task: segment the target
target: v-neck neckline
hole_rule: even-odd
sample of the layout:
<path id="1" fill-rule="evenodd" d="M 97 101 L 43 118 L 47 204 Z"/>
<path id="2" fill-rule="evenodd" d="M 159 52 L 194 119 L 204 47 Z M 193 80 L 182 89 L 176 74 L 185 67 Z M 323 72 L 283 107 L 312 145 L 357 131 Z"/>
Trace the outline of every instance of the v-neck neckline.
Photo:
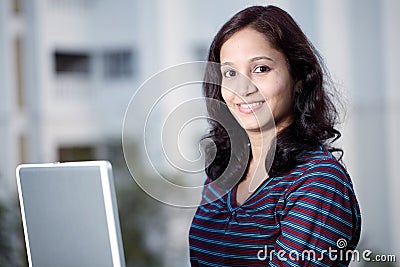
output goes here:
<path id="1" fill-rule="evenodd" d="M 234 210 L 241 208 L 245 205 L 249 203 L 248 202 L 255 198 L 270 182 L 275 177 L 269 177 L 261 183 L 260 184 L 254 192 L 240 204 L 237 203 L 237 194 L 238 184 L 233 187 L 228 193 L 228 201 L 229 209 L 233 211 Z"/>

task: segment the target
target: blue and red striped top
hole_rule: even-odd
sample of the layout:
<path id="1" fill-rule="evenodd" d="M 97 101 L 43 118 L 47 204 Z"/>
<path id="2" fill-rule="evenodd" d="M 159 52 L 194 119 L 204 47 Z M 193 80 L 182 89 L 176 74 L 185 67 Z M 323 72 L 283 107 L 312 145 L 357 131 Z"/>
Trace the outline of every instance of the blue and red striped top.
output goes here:
<path id="1" fill-rule="evenodd" d="M 347 266 L 351 258 L 351 251 L 355 249 L 360 238 L 361 218 L 358 204 L 349 175 L 344 168 L 322 145 L 319 150 L 302 154 L 303 161 L 293 170 L 283 175 L 270 178 L 262 183 L 254 193 L 239 207 L 236 203 L 236 186 L 223 196 L 212 202 L 207 201 L 207 198 L 215 199 L 215 195 L 210 197 L 210 194 L 219 194 L 210 187 L 203 192 L 203 201 L 196 211 L 189 233 L 190 253 L 191 266 Z"/>

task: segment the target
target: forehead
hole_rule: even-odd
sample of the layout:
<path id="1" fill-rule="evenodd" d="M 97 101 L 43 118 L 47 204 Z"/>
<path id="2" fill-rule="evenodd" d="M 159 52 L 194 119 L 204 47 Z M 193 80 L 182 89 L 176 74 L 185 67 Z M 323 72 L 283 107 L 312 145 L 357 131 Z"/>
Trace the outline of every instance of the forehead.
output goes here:
<path id="1" fill-rule="evenodd" d="M 221 62 L 227 60 L 231 61 L 231 60 L 243 58 L 248 57 L 254 57 L 264 55 L 278 58 L 283 56 L 283 54 L 273 47 L 272 43 L 268 39 L 264 34 L 250 27 L 247 27 L 238 31 L 228 38 L 221 47 L 220 54 Z"/>

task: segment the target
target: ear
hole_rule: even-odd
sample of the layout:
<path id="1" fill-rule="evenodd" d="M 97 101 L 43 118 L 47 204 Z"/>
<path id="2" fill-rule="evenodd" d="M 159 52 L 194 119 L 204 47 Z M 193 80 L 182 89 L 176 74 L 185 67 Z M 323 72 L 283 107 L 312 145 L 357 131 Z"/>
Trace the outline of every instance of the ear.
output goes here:
<path id="1" fill-rule="evenodd" d="M 294 92 L 297 93 L 301 93 L 301 92 L 303 88 L 303 84 L 302 80 L 300 80 L 296 82 L 294 86 Z"/>

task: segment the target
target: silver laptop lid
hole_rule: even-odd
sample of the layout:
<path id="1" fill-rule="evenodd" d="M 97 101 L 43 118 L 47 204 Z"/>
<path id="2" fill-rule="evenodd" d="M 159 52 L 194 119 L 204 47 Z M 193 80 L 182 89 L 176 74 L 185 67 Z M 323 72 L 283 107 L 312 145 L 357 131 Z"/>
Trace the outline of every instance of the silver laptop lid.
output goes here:
<path id="1" fill-rule="evenodd" d="M 64 267 L 86 267 L 91 266 L 102 267 L 121 267 L 125 266 L 113 177 L 110 163 L 106 161 L 92 161 L 90 162 L 54 163 L 46 164 L 24 164 L 17 167 L 16 174 L 29 266 L 34 267 L 51 267 L 55 266 Z"/>

